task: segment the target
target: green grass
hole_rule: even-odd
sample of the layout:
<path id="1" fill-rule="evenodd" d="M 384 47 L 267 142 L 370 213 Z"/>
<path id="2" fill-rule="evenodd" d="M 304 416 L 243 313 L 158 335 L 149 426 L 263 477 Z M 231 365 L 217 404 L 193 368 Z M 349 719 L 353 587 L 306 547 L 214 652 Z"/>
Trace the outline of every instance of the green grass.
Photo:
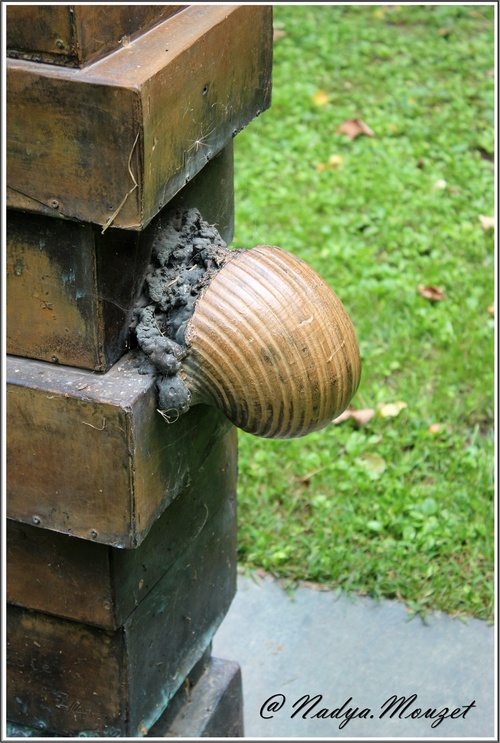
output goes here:
<path id="1" fill-rule="evenodd" d="M 378 597 L 397 597 L 419 614 L 433 609 L 491 620 L 493 613 L 494 321 L 488 309 L 494 302 L 494 236 L 478 219 L 494 213 L 493 164 L 484 155 L 494 151 L 493 7 L 484 5 L 453 6 L 276 6 L 274 25 L 286 33 L 275 44 L 272 107 L 235 139 L 236 233 L 233 247 L 278 244 L 308 261 L 334 287 L 354 322 L 362 354 L 363 372 L 360 388 L 352 403 L 358 408 L 377 408 L 377 404 L 404 401 L 407 405 L 396 418 L 376 416 L 359 431 L 348 421 L 295 441 L 268 441 L 240 434 L 239 517 L 239 560 L 246 567 L 260 567 L 290 582 L 303 579 Z M 350 140 L 335 130 L 347 118 L 362 118 L 376 134 Z M 419 295 L 417 284 L 441 286 L 447 299 L 433 304 Z M 320 169 L 332 155 L 341 157 L 340 167 Z M 321 89 L 329 102 L 318 106 L 312 97 Z"/>

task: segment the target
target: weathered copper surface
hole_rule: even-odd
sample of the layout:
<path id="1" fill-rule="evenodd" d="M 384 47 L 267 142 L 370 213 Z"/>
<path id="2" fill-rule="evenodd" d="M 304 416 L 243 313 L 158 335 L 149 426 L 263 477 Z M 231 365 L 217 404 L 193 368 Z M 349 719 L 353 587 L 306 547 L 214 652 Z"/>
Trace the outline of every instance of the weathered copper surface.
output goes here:
<path id="1" fill-rule="evenodd" d="M 7 291 L 7 351 L 12 354 L 104 372 L 122 356 L 129 346 L 131 313 L 141 292 L 151 253 L 151 244 L 157 222 L 163 220 L 163 212 L 143 232 L 111 229 L 103 235 L 96 226 L 9 209 L 7 215 L 6 283 Z M 210 223 L 215 223 L 227 243 L 232 239 L 234 224 L 233 145 L 232 141 L 178 194 L 166 209 L 187 208 L 197 205 Z"/>
<path id="2" fill-rule="evenodd" d="M 215 442 L 228 432 L 230 425 L 223 415 L 205 406 L 197 406 L 173 425 L 168 425 L 157 411 L 157 393 L 151 375 L 141 374 L 133 351 L 103 375 L 16 357 L 7 357 L 7 516 L 15 520 L 114 546 L 131 547 L 141 543 L 156 519 L 173 499 L 189 484 L 209 455 Z"/>
<path id="3" fill-rule="evenodd" d="M 55 215 L 62 215 L 108 227 L 140 230 L 251 120 L 270 105 L 272 50 L 272 6 L 233 5 L 191 5 L 104 59 L 77 70 L 12 59 L 7 61 L 7 200 L 8 206 Z"/>
<path id="4" fill-rule="evenodd" d="M 232 428 L 215 442 L 208 457 L 200 463 L 191 483 L 164 511 L 140 546 L 135 549 L 118 549 L 12 520 L 7 520 L 7 599 L 9 603 L 110 629 L 117 629 L 146 597 L 163 575 L 201 531 L 216 511 L 229 498 L 234 498 L 236 490 L 236 429 Z"/>
<path id="5" fill-rule="evenodd" d="M 185 739 L 208 738 L 231 738 L 244 737 L 242 683 L 240 666 L 235 662 L 211 657 L 208 667 L 202 677 L 194 683 L 190 683 L 188 690 L 179 690 L 174 701 L 179 702 L 176 707 L 170 704 L 164 714 L 148 733 L 148 737 L 162 738 L 169 737 Z"/>
<path id="6" fill-rule="evenodd" d="M 6 6 L 6 41 L 8 57 L 28 59 L 33 61 L 72 67 L 82 67 L 129 43 L 138 36 L 186 7 L 182 5 L 94 5 L 90 4 L 70 5 L 41 5 L 22 4 Z"/>
<path id="7" fill-rule="evenodd" d="M 236 588 L 236 518 L 235 499 L 229 498 L 216 512 L 174 564 L 118 630 L 111 631 L 8 605 L 7 678 L 7 703 L 9 720 L 62 735 L 143 736 L 161 715 L 190 670 L 203 655 L 228 608 Z"/>
<path id="8" fill-rule="evenodd" d="M 115 232 L 100 237 L 91 225 L 9 210 L 7 230 L 7 351 L 12 354 L 100 371 L 108 369 L 127 349 L 131 312 L 139 297 L 150 256 L 151 234 L 125 232 L 117 242 Z"/>

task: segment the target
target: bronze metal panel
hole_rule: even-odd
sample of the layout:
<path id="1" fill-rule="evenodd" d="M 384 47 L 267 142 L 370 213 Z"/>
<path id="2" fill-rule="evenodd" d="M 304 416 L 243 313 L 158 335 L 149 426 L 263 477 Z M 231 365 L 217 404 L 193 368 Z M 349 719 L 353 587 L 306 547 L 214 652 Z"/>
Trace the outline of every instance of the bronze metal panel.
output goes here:
<path id="1" fill-rule="evenodd" d="M 152 527 L 147 537 L 137 549 L 112 550 L 112 577 L 115 595 L 115 625 L 123 621 L 144 598 L 179 555 L 193 543 L 216 511 L 222 507 L 227 500 L 236 498 L 237 468 L 237 430 L 232 426 L 207 449 L 207 457 L 199 456 L 198 464 L 194 469 L 194 480 L 165 510 Z"/>
<path id="2" fill-rule="evenodd" d="M 152 376 L 139 373 L 140 357 L 135 351 L 124 357 L 105 374 L 96 375 L 91 372 L 17 357 L 7 357 L 7 516 L 12 519 L 118 547 L 132 547 L 141 543 L 156 519 L 164 509 L 192 480 L 217 439 L 225 434 L 232 426 L 220 412 L 206 406 L 196 406 L 170 426 L 156 411 L 156 387 Z"/>
<path id="3" fill-rule="evenodd" d="M 7 520 L 7 550 L 6 581 L 7 601 L 11 604 L 52 614 L 107 628 L 113 627 L 114 596 L 112 590 L 112 578 L 109 547 L 85 540 L 73 538 L 47 529 L 41 529 L 19 522 Z"/>
<path id="4" fill-rule="evenodd" d="M 226 614 L 236 591 L 236 499 L 230 496 L 216 513 L 149 595 L 130 616 L 125 625 L 129 652 L 130 706 L 130 734 L 147 731 L 162 714 L 168 701 L 174 694 L 209 645 L 216 631 Z M 161 633 L 154 625 L 162 621 Z"/>
<path id="5" fill-rule="evenodd" d="M 118 406 L 68 396 L 63 392 L 58 393 L 14 384 L 9 386 L 7 404 L 8 450 L 8 515 L 21 521 L 83 537 L 108 542 L 118 542 L 133 531 L 133 487 L 129 462 L 130 427 L 127 412 Z"/>
<path id="6" fill-rule="evenodd" d="M 118 629 L 145 598 L 170 567 L 197 536 L 227 498 L 235 498 L 237 445 L 236 429 L 232 428 L 214 443 L 209 455 L 201 464 L 195 480 L 168 506 L 152 527 L 146 539 L 135 549 L 117 549 L 11 520 L 7 521 L 7 599 L 9 603 L 110 629 Z"/>
<path id="7" fill-rule="evenodd" d="M 59 5 L 24 5 L 9 5 L 6 9 L 6 37 L 7 55 L 15 57 L 21 56 L 35 61 L 64 64 L 78 65 L 78 50 L 76 44 L 73 14 L 69 6 Z"/>
<path id="8" fill-rule="evenodd" d="M 7 716 L 11 720 L 45 732 L 75 735 L 88 729 L 88 724 L 111 735 L 120 735 L 120 721 L 126 717 L 126 696 L 127 680 L 125 637 L 122 629 L 115 633 L 8 605 L 6 624 L 7 646 Z"/>
<path id="9" fill-rule="evenodd" d="M 62 215 L 88 222 L 104 223 L 127 196 L 121 213 L 123 221 L 136 223 L 136 230 L 142 227 L 139 215 L 142 184 L 130 193 L 134 178 L 139 176 L 139 148 L 135 142 L 141 127 L 137 90 L 90 81 L 87 70 L 77 71 L 8 59 L 7 148 L 7 164 L 8 206 L 38 212 L 41 201 L 42 212 L 54 216 Z"/>
<path id="10" fill-rule="evenodd" d="M 272 6 L 244 6 L 191 5 L 113 54 L 79 71 L 10 59 L 7 64 L 7 202 L 10 207 L 70 217 L 108 227 L 142 230 L 159 210 L 217 154 L 251 120 L 270 105 L 272 50 Z"/>
<path id="11" fill-rule="evenodd" d="M 7 650 L 7 718 L 13 722 L 61 735 L 143 736 L 162 714 L 166 706 L 191 670 L 204 654 L 228 609 L 236 589 L 236 502 L 229 497 L 120 629 L 114 632 L 8 605 Z"/>
<path id="12" fill-rule="evenodd" d="M 8 57 L 28 59 L 33 61 L 72 67 L 80 67 L 98 59 L 130 42 L 142 33 L 186 7 L 181 5 L 9 5 L 6 10 L 6 43 Z"/>
<path id="13" fill-rule="evenodd" d="M 95 369 L 103 368 L 105 362 L 99 304 L 96 300 L 98 290 L 96 282 L 94 232 L 92 226 L 11 211 L 8 216 L 6 257 L 7 317 L 7 349 L 9 353 Z"/>
<path id="14" fill-rule="evenodd" d="M 192 23 L 187 12 L 177 15 L 183 46 L 182 52 L 172 57 L 169 65 L 151 72 L 140 89 L 144 117 L 143 155 L 144 159 L 144 210 L 146 214 L 155 213 L 246 125 L 270 105 L 272 50 L 272 7 L 268 6 L 206 6 L 197 8 L 197 18 Z M 164 47 L 163 40 L 158 37 L 154 48 L 159 59 Z M 198 26 L 208 28 L 199 44 Z M 165 107 L 165 92 L 168 88 L 169 104 Z M 171 46 L 169 41 L 167 50 L 170 57 Z M 217 19 L 214 13 L 215 7 L 219 10 Z M 166 115 L 169 123 L 165 129 Z"/>
<path id="15" fill-rule="evenodd" d="M 174 704 L 169 704 L 165 712 L 149 732 L 147 737 L 159 739 L 164 737 L 186 739 L 209 738 L 244 738 L 243 702 L 242 683 L 240 667 L 237 662 L 211 658 L 207 668 L 201 678 L 190 684 L 188 689 L 179 690 L 174 700 Z"/>

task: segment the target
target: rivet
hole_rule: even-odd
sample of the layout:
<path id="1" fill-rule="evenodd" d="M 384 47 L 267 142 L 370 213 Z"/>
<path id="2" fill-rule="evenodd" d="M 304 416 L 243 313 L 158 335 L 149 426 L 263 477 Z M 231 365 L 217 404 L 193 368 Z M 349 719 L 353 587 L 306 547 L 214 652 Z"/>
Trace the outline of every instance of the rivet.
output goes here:
<path id="1" fill-rule="evenodd" d="M 90 531 L 90 535 L 94 540 L 98 535 L 97 530 L 93 529 Z"/>
<path id="2" fill-rule="evenodd" d="M 59 362 L 58 361 L 58 359 L 57 355 L 52 355 L 51 360 L 55 363 Z"/>
<path id="3" fill-rule="evenodd" d="M 51 207 L 55 209 L 56 209 L 59 207 L 59 203 L 57 199 L 53 199 L 50 203 Z"/>
<path id="4" fill-rule="evenodd" d="M 65 45 L 64 46 L 64 42 L 60 39 L 57 39 L 55 43 L 58 48 L 63 49 Z"/>
<path id="5" fill-rule="evenodd" d="M 32 518 L 33 523 L 36 525 L 40 524 L 41 520 L 40 517 L 39 517 L 35 515 Z"/>

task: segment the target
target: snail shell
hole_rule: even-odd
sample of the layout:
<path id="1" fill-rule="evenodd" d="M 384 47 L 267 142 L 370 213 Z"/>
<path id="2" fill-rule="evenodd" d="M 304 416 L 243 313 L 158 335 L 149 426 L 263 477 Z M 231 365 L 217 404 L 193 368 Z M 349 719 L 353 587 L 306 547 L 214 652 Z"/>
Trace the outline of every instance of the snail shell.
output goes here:
<path id="1" fill-rule="evenodd" d="M 256 435 L 271 438 L 289 438 L 302 436 L 323 427 L 345 410 L 358 386 L 361 370 L 359 351 L 353 326 L 341 302 L 326 282 L 306 263 L 295 255 L 275 246 L 259 245 L 249 250 L 239 251 L 216 273 L 198 300 L 186 330 L 187 357 L 183 360 L 181 374 L 191 394 L 191 404 L 204 403 L 217 407 L 239 428 Z"/>

